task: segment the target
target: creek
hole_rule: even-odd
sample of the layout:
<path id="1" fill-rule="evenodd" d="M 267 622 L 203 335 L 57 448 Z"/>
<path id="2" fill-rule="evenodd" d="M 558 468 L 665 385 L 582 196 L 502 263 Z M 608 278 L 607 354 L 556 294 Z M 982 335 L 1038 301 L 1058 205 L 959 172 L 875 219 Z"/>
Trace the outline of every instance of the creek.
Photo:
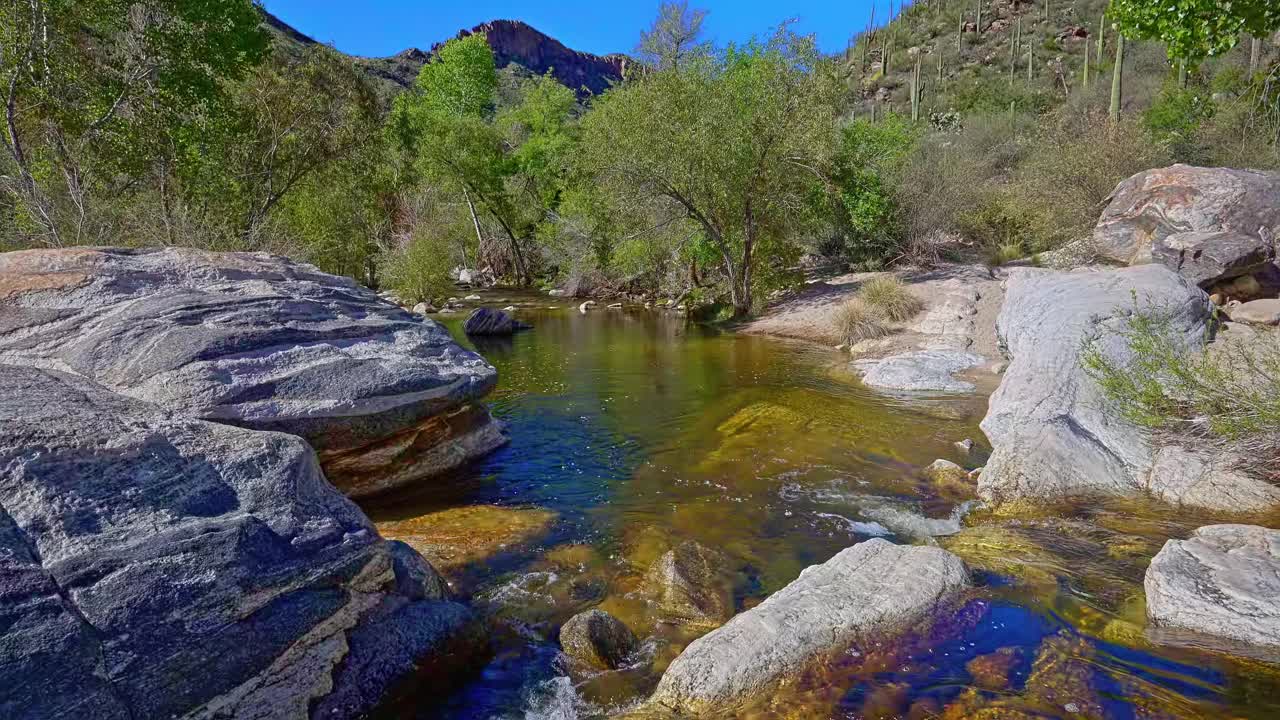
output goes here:
<path id="1" fill-rule="evenodd" d="M 482 353 L 500 371 L 500 384 L 488 402 L 510 430 L 511 444 L 483 460 L 426 486 L 362 504 L 387 536 L 418 530 L 461 546 L 441 567 L 457 590 L 492 617 L 494 656 L 470 684 L 421 698 L 397 718 L 603 718 L 626 710 L 651 689 L 661 671 L 698 632 L 656 621 L 635 594 L 645 572 L 667 548 L 690 539 L 725 554 L 736 612 L 743 611 L 853 543 L 878 535 L 899 543 L 937 543 L 957 553 L 974 569 L 979 590 L 960 608 L 890 647 L 857 648 L 795 683 L 754 716 L 762 718 L 967 717 L 987 707 L 994 717 L 1131 718 L 1176 717 L 1280 717 L 1280 677 L 1273 668 L 1190 647 L 1154 643 L 1143 630 L 1142 579 L 1146 565 L 1168 537 L 1183 537 L 1209 518 L 1136 501 L 1080 503 L 1034 516 L 996 517 L 979 505 L 972 484 L 938 484 L 920 474 L 937 457 L 976 467 L 954 444 L 965 437 L 978 440 L 986 399 L 980 396 L 888 396 L 861 387 L 842 353 L 829 349 L 719 331 L 658 310 L 595 308 L 585 313 L 563 301 L 503 290 L 485 291 L 485 305 L 518 305 L 517 316 L 536 327 L 512 338 L 467 340 L 460 330 L 465 313 L 437 317 L 459 340 Z M 594 607 L 607 609 L 632 628 L 644 643 L 638 668 L 570 679 L 556 643 L 557 627 L 575 613 Z"/>

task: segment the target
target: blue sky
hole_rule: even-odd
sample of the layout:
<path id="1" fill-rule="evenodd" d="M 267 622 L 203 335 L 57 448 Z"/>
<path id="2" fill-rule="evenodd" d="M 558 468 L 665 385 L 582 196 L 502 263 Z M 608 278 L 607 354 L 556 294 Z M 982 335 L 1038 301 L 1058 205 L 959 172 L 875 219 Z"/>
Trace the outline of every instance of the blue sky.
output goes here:
<path id="1" fill-rule="evenodd" d="M 594 53 L 627 52 L 635 47 L 640 33 L 656 15 L 658 1 L 601 0 L 357 0 L 263 0 L 267 9 L 304 33 L 348 53 L 367 56 L 387 56 L 409 47 L 427 48 L 459 31 L 492 19 L 520 19 L 575 49 Z M 795 0 L 788 2 L 757 0 L 695 0 L 690 4 L 710 10 L 706 26 L 709 38 L 719 43 L 742 40 L 766 32 L 783 20 L 798 18 L 797 31 L 816 34 L 824 52 L 842 51 L 849 36 L 865 26 L 873 0 Z M 882 18 L 888 7 L 888 0 L 875 0 L 878 4 L 877 18 Z"/>

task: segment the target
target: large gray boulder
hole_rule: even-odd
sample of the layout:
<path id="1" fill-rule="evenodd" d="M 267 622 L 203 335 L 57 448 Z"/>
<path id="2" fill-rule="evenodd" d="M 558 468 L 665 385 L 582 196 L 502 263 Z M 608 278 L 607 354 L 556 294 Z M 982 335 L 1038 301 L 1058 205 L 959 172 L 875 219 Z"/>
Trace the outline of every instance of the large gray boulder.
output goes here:
<path id="1" fill-rule="evenodd" d="M 1213 466 L 1214 474 L 1153 472 L 1156 451 L 1147 432 L 1124 419 L 1080 364 L 1086 342 L 1112 360 L 1123 363 L 1130 353 L 1124 339 L 1118 335 L 1131 311 L 1154 307 L 1167 315 L 1171 332 L 1188 348 L 1204 341 L 1212 309 L 1205 294 L 1188 280 L 1157 264 L 1102 271 L 1064 272 L 1036 269 L 1014 269 L 1007 280 L 1007 297 L 998 320 L 998 332 L 1011 361 L 981 425 L 995 449 L 979 478 L 978 493 L 990 502 L 1038 501 L 1096 494 L 1120 495 L 1147 492 L 1184 504 L 1219 508 L 1241 499 L 1249 504 L 1230 508 L 1242 511 L 1262 509 L 1273 505 L 1277 494 L 1262 481 L 1238 474 L 1203 457 L 1201 466 Z"/>
<path id="2" fill-rule="evenodd" d="M 698 717 L 729 713 L 799 674 L 816 661 L 860 641 L 898 632 L 932 615 L 939 606 L 968 584 L 968 573 L 959 558 L 939 548 L 897 545 L 875 538 L 846 549 L 827 562 L 804 570 L 799 578 L 752 609 L 738 615 L 722 627 L 694 641 L 669 665 L 649 703 L 653 706 Z"/>
<path id="3" fill-rule="evenodd" d="M 1201 526 L 1188 540 L 1169 540 L 1152 561 L 1144 577 L 1149 621 L 1157 628 L 1195 632 L 1255 645 L 1268 646 L 1280 653 L 1280 531 L 1245 525 Z"/>
<path id="4" fill-rule="evenodd" d="M 506 437 L 479 401 L 496 383 L 496 371 L 479 356 L 458 346 L 443 327 L 410 313 L 348 279 L 325 274 L 311 266 L 263 253 L 215 253 L 179 248 L 150 249 L 80 248 L 0 253 L 0 362 L 45 367 L 81 375 L 116 393 L 156 404 L 183 416 L 302 436 L 318 451 L 331 481 L 351 496 L 362 496 L 408 484 L 453 467 L 502 444 Z"/>
<path id="5" fill-rule="evenodd" d="M 1093 232 L 1092 243 L 1101 256 L 1123 264 L 1151 263 L 1154 244 L 1176 234 L 1194 232 L 1230 232 L 1258 239 L 1272 245 L 1280 234 L 1280 174 L 1227 168 L 1202 168 L 1182 164 L 1141 172 L 1120 183 L 1113 193 Z"/>
<path id="6" fill-rule="evenodd" d="M 357 507 L 326 482 L 311 448 L 298 437 L 183 418 L 154 405 L 108 391 L 73 374 L 0 364 L 0 675 L 0 718 L 43 720 L 55 718 L 306 718 L 317 707 L 325 718 L 355 718 L 372 709 L 386 693 L 425 664 L 443 670 L 465 667 L 465 653 L 476 648 L 472 612 L 451 600 L 431 567 L 382 540 Z"/>
<path id="7" fill-rule="evenodd" d="M 1274 244 L 1258 234 L 1251 235 L 1233 231 L 1196 231 L 1175 234 L 1155 240 L 1152 253 L 1156 260 L 1206 289 L 1211 288 L 1220 281 L 1229 280 L 1263 268 L 1275 258 Z"/>

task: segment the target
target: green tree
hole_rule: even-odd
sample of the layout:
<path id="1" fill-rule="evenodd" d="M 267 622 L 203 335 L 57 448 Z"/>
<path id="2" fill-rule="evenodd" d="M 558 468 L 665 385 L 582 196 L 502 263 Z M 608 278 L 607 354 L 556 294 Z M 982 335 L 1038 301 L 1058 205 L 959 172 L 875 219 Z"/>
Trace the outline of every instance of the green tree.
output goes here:
<path id="1" fill-rule="evenodd" d="M 801 226 L 812 185 L 828 165 L 836 134 L 836 74 L 821 66 L 812 39 L 799 37 L 782 28 L 768 41 L 729 48 L 714 59 L 675 69 L 661 70 L 609 92 L 584 119 L 583 156 L 593 178 L 618 195 L 643 197 L 672 204 L 699 226 L 718 254 L 736 316 L 747 315 L 753 307 L 753 277 L 761 270 L 760 251 L 767 258 L 784 258 Z"/>
<path id="2" fill-rule="evenodd" d="M 397 98 L 389 125 L 392 137 L 427 180 L 451 186 L 471 204 L 478 204 L 499 226 L 506 237 L 516 280 L 527 285 L 532 279 L 526 246 L 531 240 L 532 226 L 520 219 L 517 205 L 508 193 L 507 181 L 515 169 L 507 154 L 503 136 L 493 122 L 494 99 L 498 81 L 493 55 L 483 34 L 475 34 L 448 42 L 421 71 L 414 90 Z"/>
<path id="3" fill-rule="evenodd" d="M 1206 57 L 1219 55 L 1236 46 L 1246 33 L 1261 38 L 1280 29 L 1280 4 L 1272 0 L 1235 0 L 1225 3 L 1215 0 L 1112 0 L 1109 15 L 1120 28 L 1123 35 L 1130 38 L 1158 40 L 1167 44 L 1170 57 L 1195 62 Z"/>
<path id="4" fill-rule="evenodd" d="M 658 16 L 648 31 L 642 32 L 637 54 L 653 68 L 661 70 L 677 70 L 693 62 L 698 62 L 711 54 L 711 45 L 702 39 L 703 31 L 702 27 L 707 14 L 706 10 L 690 8 L 687 0 L 661 3 Z"/>
<path id="5" fill-rule="evenodd" d="M 156 145 L 169 129 L 184 124 L 219 101 L 222 81 L 241 78 L 266 55 L 269 43 L 253 0 L 16 0 L 0 5 L 0 82 L 5 94 L 3 144 L 13 170 L 0 180 L 21 202 L 31 230 L 44 244 L 61 245 L 96 239 L 91 218 L 93 194 L 113 198 L 128 189 L 162 151 Z"/>

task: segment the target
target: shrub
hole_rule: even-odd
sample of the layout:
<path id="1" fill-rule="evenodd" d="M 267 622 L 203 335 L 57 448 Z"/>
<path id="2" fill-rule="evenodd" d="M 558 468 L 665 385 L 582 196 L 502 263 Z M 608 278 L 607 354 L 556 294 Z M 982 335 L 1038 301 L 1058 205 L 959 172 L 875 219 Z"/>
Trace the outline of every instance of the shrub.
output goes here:
<path id="1" fill-rule="evenodd" d="M 910 291 L 902 281 L 893 276 L 887 275 L 877 277 L 865 283 L 856 294 L 868 307 L 879 311 L 888 319 L 895 322 L 902 322 L 916 315 L 924 309 L 924 302 Z"/>
<path id="2" fill-rule="evenodd" d="M 1255 460 L 1280 457 L 1280 342 L 1272 337 L 1248 344 L 1226 340 L 1207 353 L 1203 347 L 1187 346 L 1171 327 L 1168 313 L 1158 308 L 1137 309 L 1118 333 L 1128 350 L 1127 358 L 1119 361 L 1099 350 L 1098 338 L 1090 338 L 1082 354 L 1082 365 L 1124 417 L 1134 423 L 1160 433 L 1228 447 Z M 1275 461 L 1259 463 L 1274 468 Z"/>
<path id="3" fill-rule="evenodd" d="M 453 288 L 449 273 L 453 265 L 449 244 L 443 236 L 427 235 L 413 238 L 402 250 L 392 255 L 387 266 L 387 278 L 389 287 L 407 304 L 431 301 L 444 296 Z"/>
<path id="4" fill-rule="evenodd" d="M 876 311 L 860 298 L 855 297 L 843 303 L 836 309 L 833 319 L 836 330 L 844 341 L 851 344 L 864 340 L 882 337 L 890 333 Z"/>

